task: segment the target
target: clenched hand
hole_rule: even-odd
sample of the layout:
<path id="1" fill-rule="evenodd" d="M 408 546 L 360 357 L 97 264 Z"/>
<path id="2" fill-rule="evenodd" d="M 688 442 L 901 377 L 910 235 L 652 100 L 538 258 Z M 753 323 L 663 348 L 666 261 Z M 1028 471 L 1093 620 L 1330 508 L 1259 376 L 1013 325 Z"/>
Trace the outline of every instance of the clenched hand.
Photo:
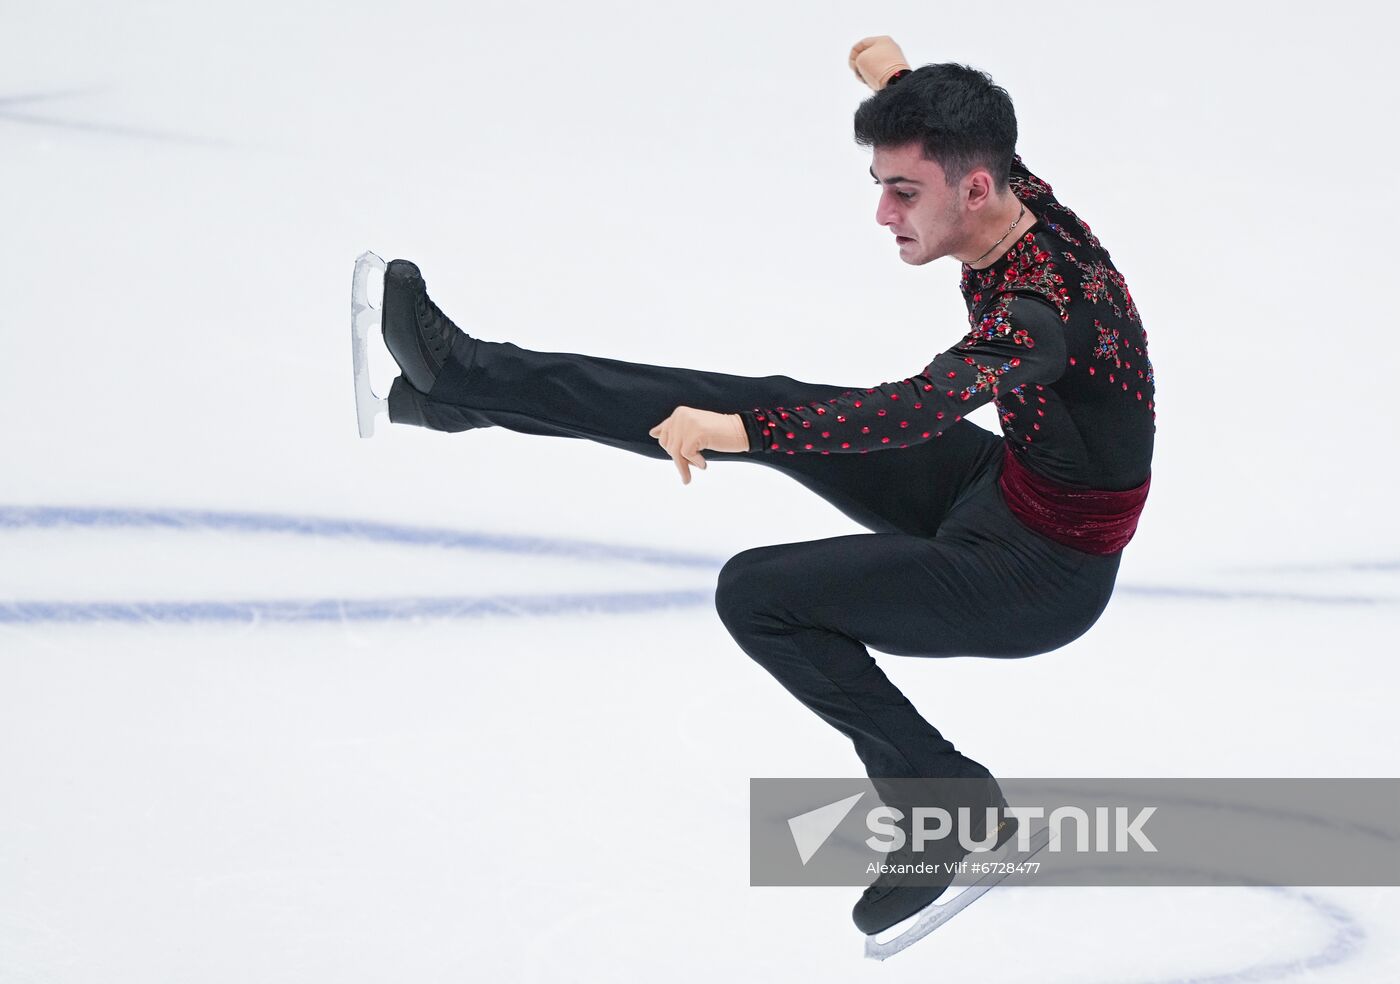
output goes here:
<path id="1" fill-rule="evenodd" d="M 724 414 L 679 405 L 672 414 L 649 431 L 649 435 L 655 438 L 675 462 L 684 485 L 690 482 L 690 464 L 704 470 L 708 465 L 699 452 L 706 449 L 721 452 L 749 452 L 749 443 L 742 419 L 738 414 Z"/>
<path id="2" fill-rule="evenodd" d="M 906 70 L 910 67 L 901 49 L 889 35 L 864 38 L 852 47 L 848 59 L 850 67 L 859 79 L 876 92 L 886 86 L 891 76 L 901 70 Z"/>

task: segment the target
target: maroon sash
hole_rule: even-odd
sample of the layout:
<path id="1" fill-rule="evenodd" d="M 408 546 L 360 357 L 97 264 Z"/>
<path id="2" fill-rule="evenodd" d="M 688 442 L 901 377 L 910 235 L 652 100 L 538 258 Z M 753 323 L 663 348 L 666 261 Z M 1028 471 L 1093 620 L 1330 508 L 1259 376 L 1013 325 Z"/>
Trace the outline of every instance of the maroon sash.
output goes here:
<path id="1" fill-rule="evenodd" d="M 1087 553 L 1103 555 L 1120 551 L 1134 535 L 1151 480 L 1150 475 L 1138 488 L 1122 491 L 1083 489 L 1066 486 L 1036 473 L 1024 466 L 1012 451 L 1009 442 L 1005 447 L 1003 468 L 999 483 L 1009 510 L 1025 525 L 1055 541 Z"/>

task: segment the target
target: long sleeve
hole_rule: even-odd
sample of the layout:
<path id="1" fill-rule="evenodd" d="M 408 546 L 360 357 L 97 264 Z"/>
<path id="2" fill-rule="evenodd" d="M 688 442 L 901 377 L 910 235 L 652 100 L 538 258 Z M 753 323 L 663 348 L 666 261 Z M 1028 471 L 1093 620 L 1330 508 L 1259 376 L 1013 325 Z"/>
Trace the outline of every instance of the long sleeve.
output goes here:
<path id="1" fill-rule="evenodd" d="M 905 447 L 932 439 L 967 413 L 1026 383 L 1053 383 L 1066 369 L 1067 349 L 1061 316 L 1049 303 L 1030 295 L 1007 292 L 996 295 L 976 318 L 970 332 L 956 345 L 939 355 L 918 375 L 863 390 L 851 390 L 795 407 L 756 408 L 739 412 L 749 439 L 751 453 L 854 453 Z"/>

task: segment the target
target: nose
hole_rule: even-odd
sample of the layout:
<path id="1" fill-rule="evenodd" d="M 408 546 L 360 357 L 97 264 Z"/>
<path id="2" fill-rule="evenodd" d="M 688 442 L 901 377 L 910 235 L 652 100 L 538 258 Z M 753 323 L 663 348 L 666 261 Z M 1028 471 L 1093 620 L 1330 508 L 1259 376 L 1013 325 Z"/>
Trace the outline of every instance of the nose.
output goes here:
<path id="1" fill-rule="evenodd" d="M 897 213 L 889 190 L 885 189 L 882 193 L 877 204 L 875 216 L 877 224 L 884 226 L 893 226 L 897 220 Z"/>

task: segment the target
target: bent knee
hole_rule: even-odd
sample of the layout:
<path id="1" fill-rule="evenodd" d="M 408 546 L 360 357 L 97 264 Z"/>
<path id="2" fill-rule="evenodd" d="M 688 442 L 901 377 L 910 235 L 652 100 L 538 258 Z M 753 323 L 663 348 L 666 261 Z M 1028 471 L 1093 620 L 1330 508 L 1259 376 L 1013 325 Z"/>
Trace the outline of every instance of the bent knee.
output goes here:
<path id="1" fill-rule="evenodd" d="M 715 593 L 715 607 L 721 619 L 730 630 L 743 622 L 761 606 L 766 595 L 765 584 L 772 584 L 764 570 L 770 566 L 766 561 L 767 547 L 757 547 L 747 549 L 731 557 L 723 566 L 718 574 Z"/>

